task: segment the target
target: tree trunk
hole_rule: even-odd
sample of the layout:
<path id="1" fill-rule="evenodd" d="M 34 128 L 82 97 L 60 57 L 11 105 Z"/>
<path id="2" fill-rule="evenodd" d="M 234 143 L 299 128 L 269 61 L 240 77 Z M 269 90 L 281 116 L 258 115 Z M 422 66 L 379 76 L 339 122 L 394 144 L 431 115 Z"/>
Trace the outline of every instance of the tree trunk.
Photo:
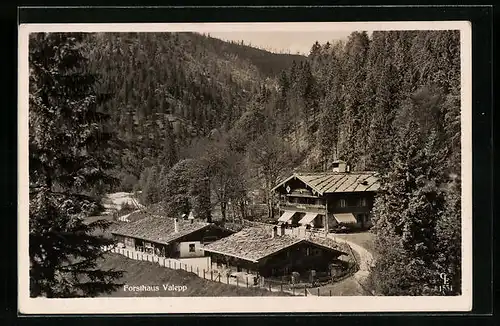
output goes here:
<path id="1" fill-rule="evenodd" d="M 300 152 L 299 137 L 299 125 L 298 122 L 295 126 L 295 140 L 296 150 L 298 154 Z"/>
<path id="2" fill-rule="evenodd" d="M 242 219 L 246 219 L 246 210 L 244 201 L 241 201 L 239 205 L 240 207 L 241 220 Z"/>
<path id="3" fill-rule="evenodd" d="M 274 204 L 273 196 L 272 196 L 269 191 L 268 196 L 268 217 L 271 219 L 275 218 L 274 217 L 274 212 L 273 208 Z"/>
<path id="4" fill-rule="evenodd" d="M 226 204 L 225 202 L 221 202 L 220 205 L 222 218 L 222 222 L 225 223 L 226 221 Z"/>
<path id="5" fill-rule="evenodd" d="M 235 219 L 237 216 L 237 215 L 234 202 L 232 201 L 230 206 L 232 217 L 232 221 L 234 224 Z"/>

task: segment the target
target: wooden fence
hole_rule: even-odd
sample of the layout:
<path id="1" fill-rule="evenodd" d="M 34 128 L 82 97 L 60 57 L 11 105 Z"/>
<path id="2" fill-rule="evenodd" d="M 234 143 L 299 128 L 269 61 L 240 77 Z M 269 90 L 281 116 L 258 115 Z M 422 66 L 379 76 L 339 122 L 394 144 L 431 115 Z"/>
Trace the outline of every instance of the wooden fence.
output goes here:
<path id="1" fill-rule="evenodd" d="M 158 256 L 142 252 L 135 251 L 124 248 L 109 247 L 104 250 L 122 255 L 131 259 L 156 263 L 163 267 L 171 269 L 180 270 L 196 274 L 197 276 L 206 280 L 223 283 L 229 285 L 258 290 L 259 289 L 274 292 L 280 292 L 289 295 L 302 296 L 313 295 L 306 285 L 295 285 L 287 283 L 261 279 L 258 284 L 254 284 L 251 277 L 246 277 L 244 280 L 219 273 L 217 270 L 201 268 L 192 264 L 187 263 L 181 260 Z"/>
<path id="2" fill-rule="evenodd" d="M 207 268 L 202 267 L 199 263 L 189 263 L 190 259 L 181 260 L 165 257 L 161 257 L 148 253 L 110 246 L 103 250 L 119 254 L 131 259 L 155 263 L 163 267 L 176 270 L 183 270 L 194 274 L 203 279 L 235 286 L 256 289 L 262 289 L 273 292 L 280 292 L 284 294 L 296 296 L 332 296 L 332 291 L 320 291 L 319 285 L 323 285 L 322 283 L 312 284 L 301 283 L 297 284 L 271 279 L 260 278 L 256 285 L 253 281 L 253 275 L 248 274 L 246 278 L 242 279 L 222 273 L 215 269 L 211 269 L 211 262 L 209 257 L 199 257 L 208 259 L 206 263 Z M 350 277 L 355 270 L 354 269 L 336 281 L 342 280 L 347 277 Z M 356 260 L 354 253 L 351 252 L 352 257 Z M 353 268 L 357 270 L 357 261 Z M 260 294 L 256 293 L 257 297 Z"/>

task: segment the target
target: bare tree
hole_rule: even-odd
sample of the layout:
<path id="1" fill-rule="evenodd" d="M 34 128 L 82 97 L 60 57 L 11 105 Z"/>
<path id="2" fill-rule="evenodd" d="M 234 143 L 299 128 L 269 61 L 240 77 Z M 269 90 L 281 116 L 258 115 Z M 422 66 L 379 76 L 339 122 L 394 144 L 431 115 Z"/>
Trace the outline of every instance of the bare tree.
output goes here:
<path id="1" fill-rule="evenodd" d="M 223 222 L 226 221 L 228 208 L 230 204 L 234 204 L 243 209 L 246 201 L 247 188 L 246 181 L 244 177 L 245 173 L 245 166 L 242 155 L 234 151 L 232 151 L 224 140 L 220 140 L 210 146 L 206 153 L 201 159 L 202 163 L 207 170 L 209 177 L 211 195 L 214 200 L 212 204 L 220 207 Z"/>
<path id="2" fill-rule="evenodd" d="M 273 207 L 275 202 L 271 190 L 276 184 L 290 172 L 295 160 L 288 145 L 279 137 L 270 133 L 266 133 L 250 144 L 248 152 L 250 163 L 254 169 L 265 193 L 265 197 L 268 209 L 268 217 L 273 219 L 274 215 Z"/>

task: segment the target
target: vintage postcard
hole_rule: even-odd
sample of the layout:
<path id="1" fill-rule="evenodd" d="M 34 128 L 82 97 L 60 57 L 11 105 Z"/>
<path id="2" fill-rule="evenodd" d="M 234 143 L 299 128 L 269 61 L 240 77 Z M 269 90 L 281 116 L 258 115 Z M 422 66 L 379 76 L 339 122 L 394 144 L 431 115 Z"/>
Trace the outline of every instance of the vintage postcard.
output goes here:
<path id="1" fill-rule="evenodd" d="M 19 310 L 25 314 L 157 313 L 467 311 L 472 309 L 472 246 L 471 25 L 463 21 L 437 22 L 87 24 L 24 24 L 19 27 Z"/>

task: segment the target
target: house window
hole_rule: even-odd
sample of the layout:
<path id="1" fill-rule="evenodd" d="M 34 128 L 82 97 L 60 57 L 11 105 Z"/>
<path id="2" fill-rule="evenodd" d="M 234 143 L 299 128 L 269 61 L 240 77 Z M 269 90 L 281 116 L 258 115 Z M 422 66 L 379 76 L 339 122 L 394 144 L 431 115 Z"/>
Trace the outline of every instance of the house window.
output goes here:
<path id="1" fill-rule="evenodd" d="M 314 252 L 315 257 L 316 256 L 320 256 L 321 254 L 321 250 L 319 249 L 315 249 Z"/>
<path id="2" fill-rule="evenodd" d="M 347 205 L 347 203 L 345 199 L 340 199 L 339 204 L 339 205 L 341 208 L 345 208 Z"/>
<path id="3" fill-rule="evenodd" d="M 195 252 L 195 244 L 189 244 L 189 252 Z"/>
<path id="4" fill-rule="evenodd" d="M 125 245 L 129 247 L 134 247 L 135 245 L 134 239 L 129 238 L 125 238 L 124 241 Z"/>
<path id="5" fill-rule="evenodd" d="M 367 206 L 367 203 L 366 198 L 361 198 L 359 201 L 359 206 L 363 207 Z"/>
<path id="6" fill-rule="evenodd" d="M 309 256 L 310 254 L 310 248 L 306 248 L 306 255 Z"/>

